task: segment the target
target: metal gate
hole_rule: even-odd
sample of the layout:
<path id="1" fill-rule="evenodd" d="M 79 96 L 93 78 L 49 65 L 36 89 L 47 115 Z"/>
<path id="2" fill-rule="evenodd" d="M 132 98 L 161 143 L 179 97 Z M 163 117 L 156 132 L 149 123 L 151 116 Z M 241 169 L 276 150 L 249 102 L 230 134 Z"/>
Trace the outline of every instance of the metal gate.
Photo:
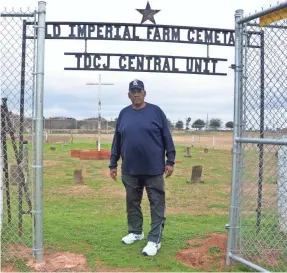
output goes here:
<path id="1" fill-rule="evenodd" d="M 286 17 L 287 1 L 277 6 L 245 18 L 242 10 L 236 11 L 235 84 L 235 93 L 233 167 L 228 246 L 227 265 L 233 260 L 241 262 L 257 270 L 287 271 L 287 171 L 286 167 L 287 155 L 287 126 L 286 117 L 287 95 L 287 22 L 282 16 Z M 1 70 L 1 167 L 3 171 L 0 181 L 1 239 L 1 260 L 22 258 L 25 251 L 35 255 L 38 261 L 43 260 L 42 215 L 42 180 L 43 142 L 43 89 L 44 67 L 45 17 L 45 2 L 39 2 L 38 11 L 1 12 L 0 50 Z M 32 22 L 34 28 L 25 27 Z M 25 39 L 26 36 L 35 37 L 34 39 Z"/>
<path id="2" fill-rule="evenodd" d="M 6 10 L 0 14 L 0 60 L 1 114 L 1 169 L 1 197 L 0 201 L 1 218 L 1 261 L 22 259 L 26 255 L 38 254 L 42 252 L 41 236 L 42 206 L 41 196 L 42 170 L 42 150 L 40 132 L 36 131 L 42 126 L 43 109 L 42 104 L 43 78 L 44 34 L 45 4 L 39 2 L 38 11 L 27 10 L 13 11 Z M 27 36 L 33 36 L 35 39 L 26 39 Z M 42 30 L 39 27 L 42 20 Z M 34 27 L 28 28 L 28 23 Z"/>
<path id="3" fill-rule="evenodd" d="M 236 11 L 235 18 L 236 22 L 235 33 L 236 42 L 235 51 L 235 102 L 234 121 L 235 127 L 234 134 L 232 186 L 230 214 L 227 263 L 230 264 L 232 260 L 238 261 L 259 271 L 287 271 L 287 145 L 287 116 L 286 112 L 287 100 L 287 1 L 277 6 L 244 18 L 242 10 Z"/>

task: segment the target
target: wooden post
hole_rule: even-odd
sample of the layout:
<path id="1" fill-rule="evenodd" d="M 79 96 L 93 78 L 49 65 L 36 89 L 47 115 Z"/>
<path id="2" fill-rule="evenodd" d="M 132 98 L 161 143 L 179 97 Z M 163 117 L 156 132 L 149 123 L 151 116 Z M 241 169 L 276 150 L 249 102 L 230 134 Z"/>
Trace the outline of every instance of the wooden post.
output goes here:
<path id="1" fill-rule="evenodd" d="M 185 157 L 191 158 L 189 157 L 191 157 L 190 151 L 190 147 L 186 147 L 186 152 Z"/>
<path id="2" fill-rule="evenodd" d="M 195 143 L 194 135 L 192 135 L 192 147 L 194 147 Z"/>
<path id="3" fill-rule="evenodd" d="M 213 146 L 213 150 L 215 147 L 215 136 L 213 136 L 213 145 L 212 143 Z"/>
<path id="4" fill-rule="evenodd" d="M 81 168 L 80 170 L 75 170 L 74 173 L 74 183 L 77 184 L 84 184 L 83 179 L 82 172 Z"/>
<path id="5" fill-rule="evenodd" d="M 202 183 L 201 179 L 202 173 L 202 166 L 200 165 L 195 165 L 197 166 L 193 166 L 192 169 L 191 182 L 200 183 Z"/>
<path id="6" fill-rule="evenodd" d="M 73 145 L 73 139 L 74 141 L 73 136 L 73 131 L 71 129 L 70 133 L 71 137 L 70 141 Z"/>

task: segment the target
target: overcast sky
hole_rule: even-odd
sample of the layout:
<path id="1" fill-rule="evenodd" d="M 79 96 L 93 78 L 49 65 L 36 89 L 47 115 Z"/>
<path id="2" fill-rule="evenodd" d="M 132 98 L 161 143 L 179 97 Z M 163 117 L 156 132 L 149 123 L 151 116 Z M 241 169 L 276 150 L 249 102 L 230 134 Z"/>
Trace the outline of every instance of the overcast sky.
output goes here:
<path id="1" fill-rule="evenodd" d="M 101 95 L 102 105 L 102 116 L 109 119 L 117 117 L 120 110 L 130 103 L 127 96 L 128 84 L 133 79 L 141 79 L 145 84 L 147 92 L 146 101 L 159 105 L 172 121 L 191 117 L 193 121 L 198 118 L 206 119 L 207 113 L 212 118 L 220 118 L 225 122 L 233 119 L 233 90 L 234 73 L 229 67 L 234 61 L 234 47 L 228 47 L 210 46 L 210 57 L 229 59 L 220 68 L 220 72 L 227 73 L 227 76 L 214 76 L 179 74 L 165 74 L 141 72 L 65 71 L 64 67 L 71 66 L 69 56 L 65 56 L 63 52 L 84 52 L 84 40 L 46 40 L 45 73 L 45 93 L 44 116 L 70 116 L 81 118 L 97 116 L 97 102 L 98 90 L 96 86 L 86 86 L 86 82 L 97 82 L 99 73 L 101 73 L 103 82 L 113 83 L 115 85 L 103 87 Z M 202 1 L 192 0 L 149 0 L 152 9 L 162 10 L 155 17 L 156 23 L 166 25 L 177 25 L 195 27 L 208 27 L 234 29 L 234 13 L 236 9 L 243 9 L 248 14 L 277 3 L 277 1 L 267 0 L 206 0 Z M 145 9 L 147 0 L 83 0 L 79 1 L 63 0 L 47 0 L 46 21 L 67 21 L 141 23 L 142 15 L 135 9 Z M 144 54 L 206 57 L 206 45 L 117 41 L 88 41 L 88 52 L 111 53 Z M 0 8 L 35 7 L 38 1 L 25 0 L 1 0 Z"/>

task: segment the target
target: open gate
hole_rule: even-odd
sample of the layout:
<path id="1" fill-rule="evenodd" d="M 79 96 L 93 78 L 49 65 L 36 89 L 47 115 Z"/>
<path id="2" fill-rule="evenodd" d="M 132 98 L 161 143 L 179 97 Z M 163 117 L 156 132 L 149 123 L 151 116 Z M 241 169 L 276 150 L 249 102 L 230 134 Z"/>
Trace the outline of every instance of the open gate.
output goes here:
<path id="1" fill-rule="evenodd" d="M 224 46 L 235 46 L 235 64 L 231 66 L 235 72 L 235 82 L 234 135 L 232 171 L 232 185 L 230 209 L 230 221 L 227 227 L 229 233 L 227 263 L 238 261 L 260 271 L 278 269 L 282 271 L 287 270 L 286 251 L 287 214 L 286 209 L 287 184 L 286 169 L 286 124 L 287 42 L 286 2 L 243 19 L 243 10 L 235 11 L 235 30 L 177 26 L 106 23 L 78 22 L 45 22 L 45 2 L 40 1 L 36 11 L 5 12 L 1 13 L 1 30 L 0 34 L 1 56 L 1 153 L 3 173 L 1 179 L 1 260 L 17 255 L 17 248 L 20 243 L 25 245 L 38 261 L 43 261 L 42 189 L 43 181 L 43 95 L 44 73 L 44 49 L 45 39 L 73 39 L 92 40 L 107 40 L 169 42 Z M 199 74 L 223 76 L 227 74 L 218 70 L 218 63 L 228 61 L 222 58 L 144 55 L 97 53 L 85 53 L 69 52 L 64 54 L 74 58 L 75 66 L 64 69 L 68 70 L 138 71 L 145 72 Z M 146 28 L 146 37 L 137 36 L 137 28 Z M 118 58 L 118 67 L 110 67 L 110 58 Z M 181 69 L 176 65 L 178 60 L 185 62 L 185 68 Z M 7 142 L 12 144 L 12 149 L 7 148 Z M 98 61 L 106 59 L 104 64 Z M 18 119 L 11 113 L 17 113 Z M 64 27 L 69 32 L 63 33 Z"/>

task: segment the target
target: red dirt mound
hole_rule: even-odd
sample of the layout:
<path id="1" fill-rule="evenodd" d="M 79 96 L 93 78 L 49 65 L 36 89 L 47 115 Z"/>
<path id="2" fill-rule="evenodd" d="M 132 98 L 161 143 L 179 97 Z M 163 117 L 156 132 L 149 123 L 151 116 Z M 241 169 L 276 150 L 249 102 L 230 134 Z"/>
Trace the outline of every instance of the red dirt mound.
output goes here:
<path id="1" fill-rule="evenodd" d="M 36 264 L 34 259 L 29 259 L 27 266 L 34 272 L 89 272 L 91 271 L 86 262 L 86 257 L 81 254 L 76 254 L 68 252 L 59 252 L 52 254 L 44 254 L 44 263 Z M 100 261 L 96 261 L 95 264 L 96 267 L 95 272 L 134 272 L 139 271 L 132 268 L 115 268 L 109 267 L 104 265 L 104 263 Z M 1 272 L 18 272 L 13 265 L 8 265 L 1 268 Z M 24 250 L 24 246 L 22 250 Z"/>
<path id="2" fill-rule="evenodd" d="M 13 255 L 16 258 L 23 258 L 28 260 L 27 265 L 34 272 L 72 272 L 70 271 L 77 272 L 88 272 L 89 268 L 87 267 L 86 258 L 83 254 L 76 254 L 68 252 L 61 252 L 49 253 L 49 251 L 44 254 L 44 262 L 40 264 L 36 264 L 35 259 L 31 258 L 31 251 L 28 247 L 21 245 L 10 245 L 9 247 L 10 251 L 13 251 Z M 9 264 L 9 265 L 1 267 L 1 272 L 18 272 L 16 269 L 14 264 Z M 15 248 L 17 250 L 17 254 L 14 253 Z"/>
<path id="3" fill-rule="evenodd" d="M 209 237 L 202 239 L 195 239 L 188 241 L 189 247 L 183 250 L 176 255 L 177 260 L 178 260 L 184 264 L 191 267 L 200 269 L 202 271 L 212 271 L 217 270 L 221 271 L 225 267 L 227 267 L 225 263 L 226 259 L 227 235 L 225 234 L 217 234 L 211 233 L 213 234 L 207 234 Z"/>
<path id="4" fill-rule="evenodd" d="M 49 255 L 45 255 L 45 262 L 41 264 L 37 264 L 32 260 L 28 261 L 28 266 L 36 271 L 45 272 L 67 271 L 79 272 L 83 272 L 90 271 L 86 267 L 86 259 L 84 255 L 80 254 L 75 254 L 67 252 L 62 252 L 64 253 L 57 253 Z"/>
<path id="5" fill-rule="evenodd" d="M 12 265 L 8 265 L 8 266 L 1 267 L 1 271 L 0 272 L 15 272 L 15 270 L 14 270 Z"/>

